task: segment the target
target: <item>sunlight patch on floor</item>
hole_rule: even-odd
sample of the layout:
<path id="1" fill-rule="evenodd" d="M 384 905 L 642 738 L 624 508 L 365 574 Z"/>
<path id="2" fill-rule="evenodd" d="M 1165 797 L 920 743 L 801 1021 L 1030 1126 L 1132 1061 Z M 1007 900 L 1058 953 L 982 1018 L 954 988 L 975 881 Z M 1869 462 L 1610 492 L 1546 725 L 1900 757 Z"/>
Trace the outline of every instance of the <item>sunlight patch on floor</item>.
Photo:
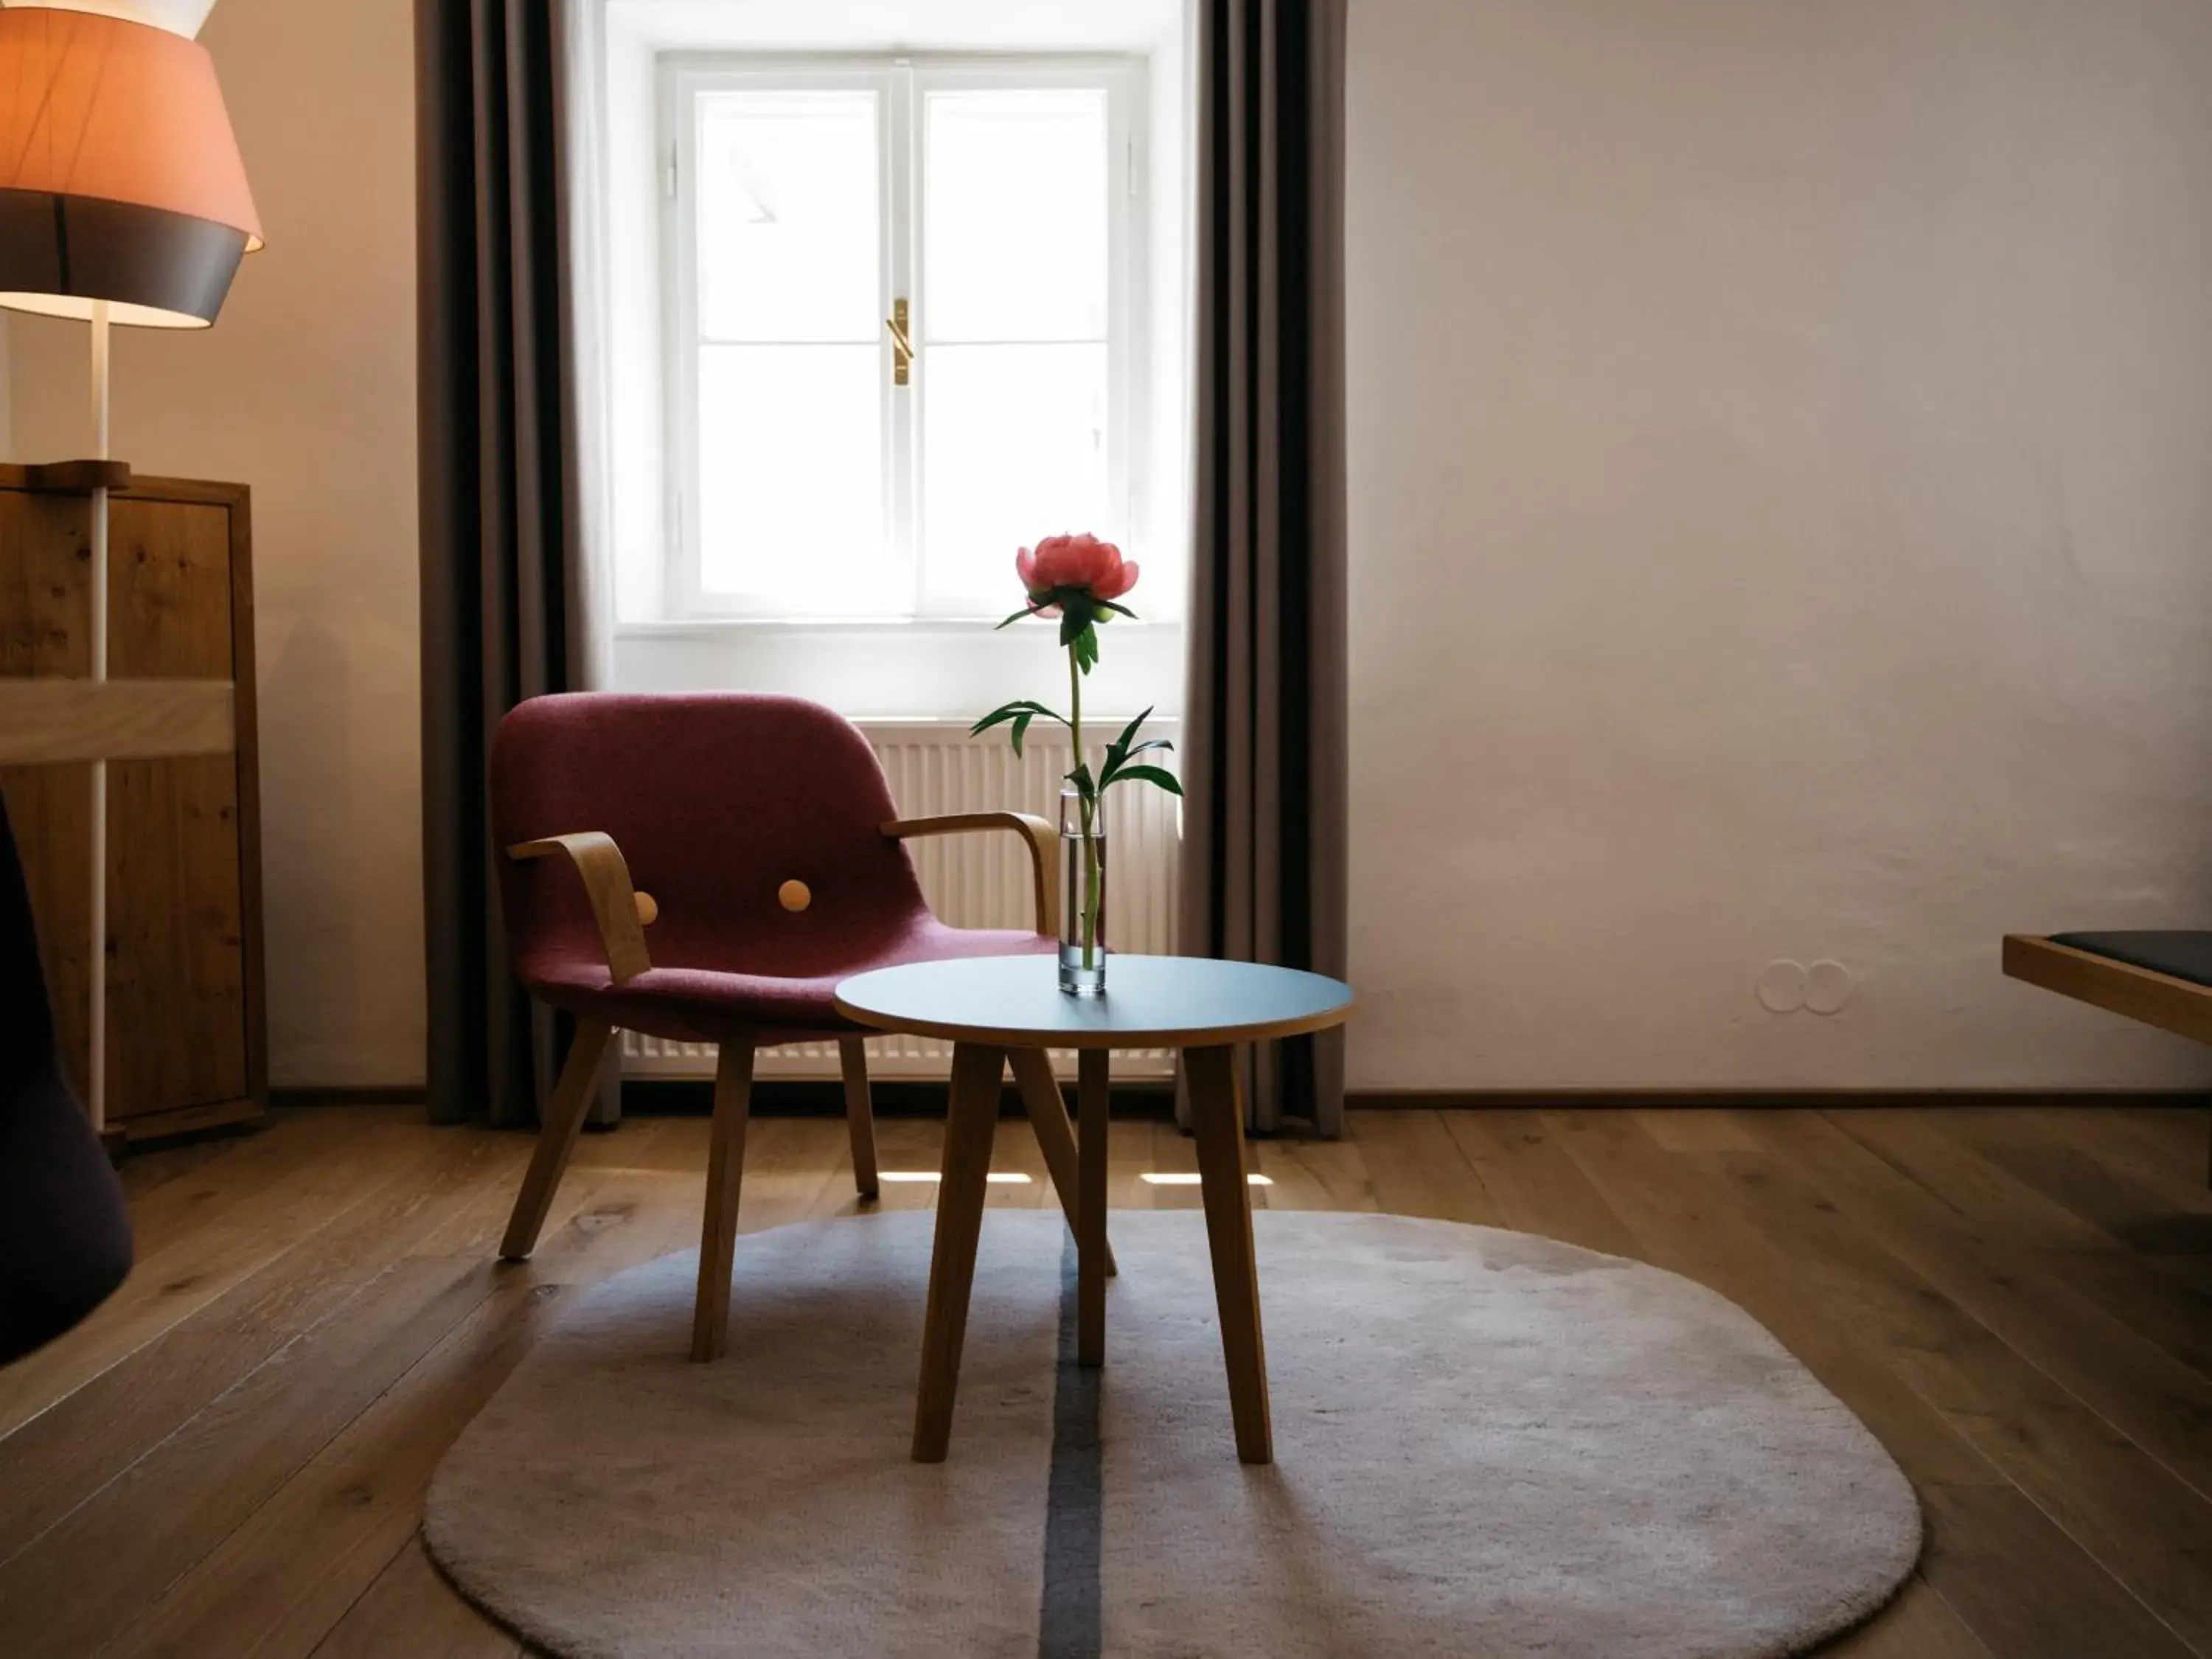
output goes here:
<path id="1" fill-rule="evenodd" d="M 941 1180 L 941 1172 L 927 1170 L 887 1170 L 879 1172 L 879 1180 L 884 1182 L 897 1183 L 939 1183 Z M 992 1171 L 987 1176 L 987 1182 L 994 1184 L 1029 1184 L 1033 1178 L 1026 1173 Z"/>

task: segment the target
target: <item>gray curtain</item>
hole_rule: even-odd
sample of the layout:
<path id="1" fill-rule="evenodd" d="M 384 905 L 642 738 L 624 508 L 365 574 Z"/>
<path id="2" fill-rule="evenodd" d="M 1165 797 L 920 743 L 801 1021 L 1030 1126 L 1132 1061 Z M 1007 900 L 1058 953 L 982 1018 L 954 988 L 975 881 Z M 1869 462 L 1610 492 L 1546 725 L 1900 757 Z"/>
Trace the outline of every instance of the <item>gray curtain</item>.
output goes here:
<path id="1" fill-rule="evenodd" d="M 1194 568 L 1183 763 L 1186 805 L 1181 947 L 1189 952 L 1304 968 L 1341 976 L 1346 967 L 1347 722 L 1343 230 L 1345 0 L 1203 0 L 1198 58 L 1197 329 Z M 1342 1033 L 1260 1047 L 1245 1080 L 1252 1127 L 1342 1133 Z"/>
<path id="2" fill-rule="evenodd" d="M 498 720 L 520 700 L 577 684 L 584 650 L 571 331 L 564 289 L 568 262 L 562 201 L 563 48 L 561 9 L 540 0 L 416 0 L 419 452 L 423 796 L 430 1111 L 434 1121 L 532 1121 L 559 1036 L 507 972 L 489 833 L 486 756 Z"/>

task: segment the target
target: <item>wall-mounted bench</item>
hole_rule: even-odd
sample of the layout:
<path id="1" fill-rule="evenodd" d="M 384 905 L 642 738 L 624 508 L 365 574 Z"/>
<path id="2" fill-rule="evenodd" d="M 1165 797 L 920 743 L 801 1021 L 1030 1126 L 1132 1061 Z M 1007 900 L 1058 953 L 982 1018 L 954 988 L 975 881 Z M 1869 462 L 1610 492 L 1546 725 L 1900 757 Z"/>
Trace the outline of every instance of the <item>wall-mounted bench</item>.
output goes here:
<path id="1" fill-rule="evenodd" d="M 2002 945 L 2002 970 L 2009 976 L 2208 1044 L 2212 1044 L 2212 931 L 2135 931 L 2068 933 L 2048 937 L 2008 934 Z M 2208 1183 L 2212 1185 L 2212 1165 L 2208 1166 Z"/>

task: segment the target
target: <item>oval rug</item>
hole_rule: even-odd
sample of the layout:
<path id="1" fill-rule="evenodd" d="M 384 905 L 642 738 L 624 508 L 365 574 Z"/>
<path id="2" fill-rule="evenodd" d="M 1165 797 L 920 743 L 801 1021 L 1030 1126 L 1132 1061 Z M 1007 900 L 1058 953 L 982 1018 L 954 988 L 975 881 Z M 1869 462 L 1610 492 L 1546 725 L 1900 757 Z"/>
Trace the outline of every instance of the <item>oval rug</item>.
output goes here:
<path id="1" fill-rule="evenodd" d="M 525 1361 L 443 1461 L 426 1505 L 428 1546 L 461 1590 L 529 1640 L 573 1659 L 687 1656 L 1164 1656 L 1540 1655 L 1548 1659 L 1759 1659 L 1802 1652 L 1881 1606 L 1917 1560 L 1920 1516 L 1907 1480 L 1863 1425 L 1746 1313 L 1704 1287 L 1660 1270 L 1526 1234 L 1376 1214 L 1263 1212 L 1255 1215 L 1277 1462 L 1241 1466 L 1232 1443 L 1202 1216 L 1194 1212 L 1115 1212 L 1105 1370 L 1073 1364 L 1073 1252 L 1056 1212 L 993 1209 L 985 1220 L 949 1462 L 921 1468 L 907 1459 L 933 1216 L 916 1211 L 784 1227 L 739 1239 L 729 1357 L 702 1367 L 686 1359 L 696 1257 L 669 1256 L 599 1285 Z"/>

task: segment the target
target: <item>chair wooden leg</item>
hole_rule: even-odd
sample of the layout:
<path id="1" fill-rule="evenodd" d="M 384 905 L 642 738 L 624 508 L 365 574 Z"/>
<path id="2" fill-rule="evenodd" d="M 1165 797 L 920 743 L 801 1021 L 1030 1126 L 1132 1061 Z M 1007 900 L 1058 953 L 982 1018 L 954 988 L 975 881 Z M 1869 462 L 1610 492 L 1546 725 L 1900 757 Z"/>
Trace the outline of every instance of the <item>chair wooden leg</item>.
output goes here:
<path id="1" fill-rule="evenodd" d="M 862 1200 L 874 1200 L 880 1195 L 871 1096 L 864 1040 L 857 1036 L 838 1039 L 856 1188 Z"/>
<path id="2" fill-rule="evenodd" d="M 579 1020 L 570 1050 L 550 1098 L 542 1109 L 539 1137 L 501 1246 L 500 1255 L 507 1261 L 524 1261 L 532 1253 L 583 1122 L 592 1103 L 599 1069 L 613 1028 L 601 1021 Z"/>
<path id="3" fill-rule="evenodd" d="M 1094 1367 L 1104 1364 L 1105 1279 L 1111 1258 L 1107 1242 L 1107 1177 L 1109 1164 L 1109 1055 L 1106 1050 L 1084 1049 L 1079 1054 L 1079 1207 L 1081 1218 L 1079 1229 L 1078 1364 Z"/>
<path id="4" fill-rule="evenodd" d="M 1048 1054 L 1042 1049 L 1017 1048 L 1007 1051 L 1024 1105 L 1032 1124 L 1051 1178 L 1071 1230 L 1080 1244 L 1083 1238 L 1079 1152 L 1062 1092 L 1052 1073 Z M 1106 1273 L 1110 1276 L 1117 1272 L 1109 1245 L 1105 1248 Z"/>
<path id="5" fill-rule="evenodd" d="M 995 1047 L 963 1043 L 956 1046 L 927 1300 L 912 1456 L 918 1463 L 942 1462 L 947 1451 L 987 1186 L 1006 1052 Z"/>
<path id="6" fill-rule="evenodd" d="M 732 1039 L 720 1044 L 716 1073 L 691 1358 L 702 1364 L 720 1358 L 726 1349 L 733 1258 L 744 1156 L 754 1050 L 750 1040 Z"/>
<path id="7" fill-rule="evenodd" d="M 1246 1169 L 1242 1103 L 1230 1047 L 1188 1049 L 1184 1056 L 1237 1452 L 1241 1461 L 1254 1465 L 1272 1462 L 1272 1430 Z"/>

